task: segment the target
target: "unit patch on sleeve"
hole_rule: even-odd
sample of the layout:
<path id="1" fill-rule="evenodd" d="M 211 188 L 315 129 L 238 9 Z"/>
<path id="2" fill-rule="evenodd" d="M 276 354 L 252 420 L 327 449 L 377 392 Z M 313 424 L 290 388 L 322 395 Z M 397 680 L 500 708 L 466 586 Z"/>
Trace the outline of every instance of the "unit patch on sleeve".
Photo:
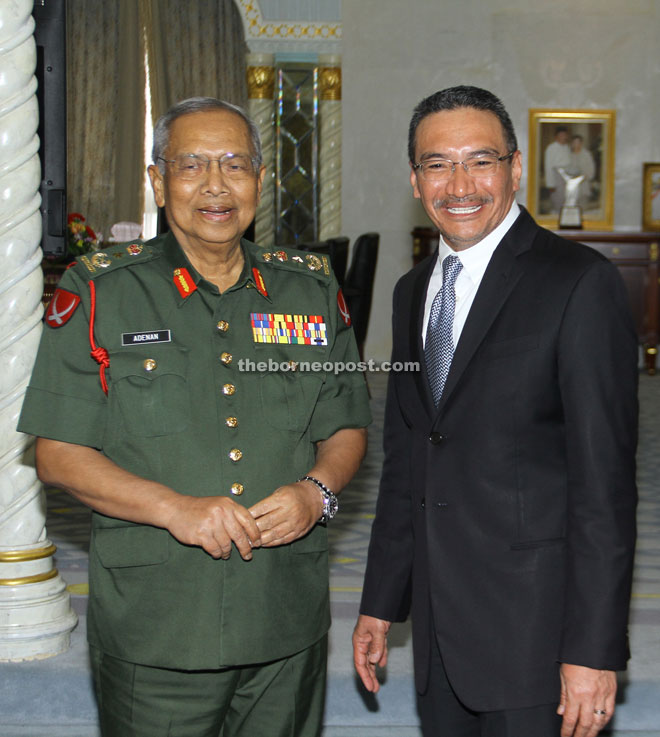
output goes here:
<path id="1" fill-rule="evenodd" d="M 345 298 L 340 287 L 337 296 L 338 308 L 342 319 L 346 325 L 350 327 L 351 323 L 351 319 L 348 307 Z"/>
<path id="2" fill-rule="evenodd" d="M 53 328 L 58 328 L 64 325 L 73 315 L 80 302 L 80 297 L 73 293 L 63 289 L 57 288 L 48 307 L 45 318 L 46 324 Z"/>
<path id="3" fill-rule="evenodd" d="M 323 316 L 317 315 L 303 315 L 260 313 L 250 313 L 254 343 L 266 343 L 300 345 L 311 345 L 324 346 L 328 344 L 326 324 Z"/>
<path id="4" fill-rule="evenodd" d="M 152 331 L 148 331 L 133 333 L 122 333 L 122 346 L 137 345 L 139 344 L 171 342 L 171 332 L 168 328 L 167 330 Z"/>

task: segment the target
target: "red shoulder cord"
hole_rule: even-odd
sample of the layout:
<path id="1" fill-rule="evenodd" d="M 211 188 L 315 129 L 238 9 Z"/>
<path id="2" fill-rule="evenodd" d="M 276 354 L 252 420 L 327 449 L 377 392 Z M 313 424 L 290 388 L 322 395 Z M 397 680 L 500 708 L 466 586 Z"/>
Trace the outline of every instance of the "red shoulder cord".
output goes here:
<path id="1" fill-rule="evenodd" d="M 108 353 L 105 348 L 96 346 L 94 336 L 94 326 L 96 303 L 95 283 L 91 280 L 88 282 L 90 291 L 91 301 L 89 328 L 89 337 L 90 345 L 92 349 L 90 355 L 100 366 L 99 372 L 100 376 L 100 380 L 104 393 L 108 395 L 108 387 L 105 375 L 105 369 L 109 367 L 110 363 Z"/>

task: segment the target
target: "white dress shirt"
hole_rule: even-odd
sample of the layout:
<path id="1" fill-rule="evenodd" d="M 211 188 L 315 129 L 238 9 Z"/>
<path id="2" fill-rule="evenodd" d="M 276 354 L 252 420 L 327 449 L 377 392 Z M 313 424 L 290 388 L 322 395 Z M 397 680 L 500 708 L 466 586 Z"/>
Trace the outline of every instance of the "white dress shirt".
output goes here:
<path id="1" fill-rule="evenodd" d="M 427 327 L 433 301 L 442 284 L 442 262 L 450 254 L 457 255 L 463 266 L 457 278 L 455 286 L 456 299 L 453 326 L 453 334 L 454 346 L 457 346 L 459 338 L 483 276 L 494 251 L 517 218 L 521 211 L 515 199 L 508 213 L 500 224 L 482 240 L 469 248 L 458 252 L 449 247 L 441 235 L 439 241 L 439 254 L 427 288 L 422 334 L 422 340 L 425 345 Z"/>

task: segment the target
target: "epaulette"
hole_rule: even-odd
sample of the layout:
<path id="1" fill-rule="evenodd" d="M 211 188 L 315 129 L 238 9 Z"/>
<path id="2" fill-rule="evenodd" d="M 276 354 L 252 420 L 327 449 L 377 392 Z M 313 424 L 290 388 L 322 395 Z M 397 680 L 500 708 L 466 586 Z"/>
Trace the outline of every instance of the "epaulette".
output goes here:
<path id="1" fill-rule="evenodd" d="M 100 251 L 86 253 L 76 259 L 75 265 L 77 273 L 82 277 L 89 280 L 123 267 L 150 260 L 154 255 L 154 248 L 140 240 L 135 240 L 129 242 L 113 245 Z"/>
<path id="2" fill-rule="evenodd" d="M 328 255 L 279 247 L 273 250 L 259 249 L 257 260 L 274 268 L 311 275 L 323 281 L 329 280 L 332 273 L 330 260 Z"/>

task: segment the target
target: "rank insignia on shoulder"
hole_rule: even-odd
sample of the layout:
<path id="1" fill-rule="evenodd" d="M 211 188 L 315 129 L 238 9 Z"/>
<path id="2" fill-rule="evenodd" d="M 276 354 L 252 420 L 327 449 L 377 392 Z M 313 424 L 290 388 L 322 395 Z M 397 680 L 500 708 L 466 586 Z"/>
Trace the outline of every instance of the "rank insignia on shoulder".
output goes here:
<path id="1" fill-rule="evenodd" d="M 323 270 L 325 275 L 328 276 L 330 275 L 330 268 L 328 258 L 327 256 L 323 255 L 322 258 L 323 266 Z"/>
<path id="2" fill-rule="evenodd" d="M 322 262 L 320 258 L 314 254 L 306 254 L 305 258 L 308 268 L 313 271 L 318 271 L 322 269 Z"/>
<path id="3" fill-rule="evenodd" d="M 184 299 L 191 295 L 197 288 L 196 284 L 185 267 L 174 269 L 173 276 L 173 281 L 183 299 Z"/>
<path id="4" fill-rule="evenodd" d="M 350 327 L 351 323 L 351 319 L 347 304 L 341 288 L 338 291 L 337 296 L 338 310 L 339 308 L 340 315 L 345 324 Z"/>
<path id="5" fill-rule="evenodd" d="M 68 322 L 75 312 L 80 302 L 80 297 L 73 293 L 63 289 L 57 288 L 48 307 L 45 318 L 46 324 L 53 328 L 59 328 Z"/>
<path id="6" fill-rule="evenodd" d="M 293 255 L 292 260 L 302 264 L 303 262 L 304 264 L 303 258 L 299 256 L 294 256 Z"/>
<path id="7" fill-rule="evenodd" d="M 272 253 L 268 252 L 262 254 L 262 260 L 265 262 L 269 263 L 271 262 L 273 257 Z"/>
<path id="8" fill-rule="evenodd" d="M 326 324 L 323 315 L 307 315 L 260 313 L 250 313 L 254 343 L 261 343 L 320 346 L 328 345 Z"/>
<path id="9" fill-rule="evenodd" d="M 282 250 L 279 250 L 274 253 L 274 256 L 281 262 L 285 262 L 288 260 L 288 256 L 286 252 Z"/>
<path id="10" fill-rule="evenodd" d="M 126 247 L 128 254 L 132 256 L 136 256 L 143 252 L 143 246 L 140 244 L 131 244 Z"/>
<path id="11" fill-rule="evenodd" d="M 112 263 L 110 259 L 105 252 L 98 252 L 93 254 L 91 258 L 91 262 L 93 266 L 101 268 L 106 268 Z"/>
<path id="12" fill-rule="evenodd" d="M 255 285 L 260 294 L 267 298 L 268 294 L 266 288 L 263 278 L 259 270 L 255 267 L 252 269 Z"/>

